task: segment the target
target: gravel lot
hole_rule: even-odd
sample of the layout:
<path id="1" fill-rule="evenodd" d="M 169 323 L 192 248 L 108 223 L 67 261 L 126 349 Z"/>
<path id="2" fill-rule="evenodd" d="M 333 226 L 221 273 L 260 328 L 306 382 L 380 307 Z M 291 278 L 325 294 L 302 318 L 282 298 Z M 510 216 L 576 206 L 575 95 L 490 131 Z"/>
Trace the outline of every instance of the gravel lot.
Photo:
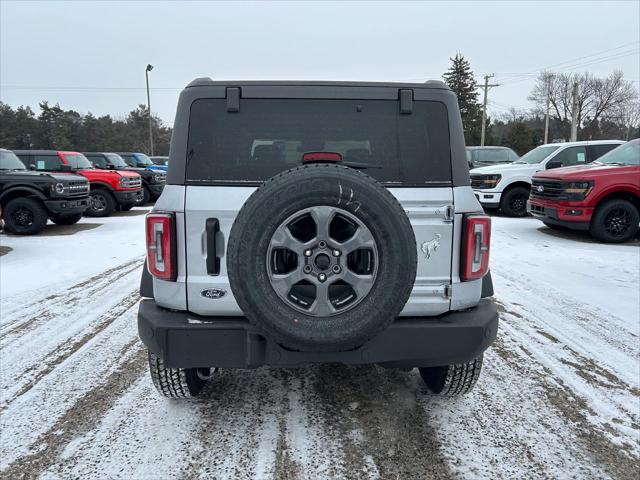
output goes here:
<path id="1" fill-rule="evenodd" d="M 394 479 L 455 478 L 637 478 L 640 467 L 640 244 L 600 245 L 585 235 L 551 231 L 536 220 L 494 217 L 492 267 L 496 295 L 502 314 L 497 344 L 485 354 L 485 369 L 473 394 L 455 400 L 427 397 L 417 372 L 398 372 L 377 367 L 315 366 L 289 370 L 222 371 L 210 382 L 202 399 L 174 403 L 156 395 L 146 369 L 146 356 L 136 331 L 137 290 L 144 253 L 143 236 L 144 211 L 137 209 L 106 219 L 85 219 L 76 227 L 49 226 L 41 236 L 20 238 L 2 235 L 0 263 L 0 478 L 218 478 L 371 478 Z"/>

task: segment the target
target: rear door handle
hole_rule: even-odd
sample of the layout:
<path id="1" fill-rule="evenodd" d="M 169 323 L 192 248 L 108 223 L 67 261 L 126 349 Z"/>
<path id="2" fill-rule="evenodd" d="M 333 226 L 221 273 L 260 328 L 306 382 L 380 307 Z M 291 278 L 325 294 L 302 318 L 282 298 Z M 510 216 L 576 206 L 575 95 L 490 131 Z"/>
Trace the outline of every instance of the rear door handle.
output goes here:
<path id="1" fill-rule="evenodd" d="M 208 275 L 220 275 L 220 258 L 217 253 L 217 249 L 216 245 L 217 239 L 217 235 L 220 230 L 219 226 L 219 222 L 217 218 L 210 218 L 206 220 L 205 228 L 206 232 L 206 267 Z"/>

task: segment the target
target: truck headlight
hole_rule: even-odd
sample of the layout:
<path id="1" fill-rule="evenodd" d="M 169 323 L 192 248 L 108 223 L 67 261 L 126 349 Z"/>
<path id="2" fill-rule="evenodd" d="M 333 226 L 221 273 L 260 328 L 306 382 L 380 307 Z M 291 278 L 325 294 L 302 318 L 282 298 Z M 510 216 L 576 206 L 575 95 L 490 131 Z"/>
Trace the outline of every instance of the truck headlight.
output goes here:
<path id="1" fill-rule="evenodd" d="M 54 191 L 59 194 L 63 194 L 65 189 L 65 187 L 63 183 L 56 183 L 54 186 L 52 183 L 51 188 L 52 193 Z"/>
<path id="2" fill-rule="evenodd" d="M 164 183 L 166 180 L 166 175 L 164 174 L 155 174 L 153 177 L 154 183 Z"/>
<path id="3" fill-rule="evenodd" d="M 593 187 L 593 181 L 579 181 L 577 182 L 569 182 L 565 184 L 565 188 L 564 190 L 566 200 L 583 200 L 589 194 Z"/>
<path id="4" fill-rule="evenodd" d="M 482 188 L 486 188 L 490 189 L 495 187 L 500 181 L 501 180 L 501 176 L 500 174 L 496 174 L 494 175 L 486 175 L 482 177 L 482 184 L 483 184 Z"/>

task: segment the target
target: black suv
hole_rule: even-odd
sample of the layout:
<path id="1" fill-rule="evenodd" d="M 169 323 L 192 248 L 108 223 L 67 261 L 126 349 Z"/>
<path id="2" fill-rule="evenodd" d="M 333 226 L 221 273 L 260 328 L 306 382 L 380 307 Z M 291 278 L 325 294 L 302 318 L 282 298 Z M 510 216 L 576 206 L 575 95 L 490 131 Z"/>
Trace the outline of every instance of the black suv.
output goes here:
<path id="1" fill-rule="evenodd" d="M 2 208 L 6 230 L 12 233 L 26 235 L 36 234 L 43 229 L 49 217 L 54 223 L 61 225 L 69 225 L 78 222 L 89 205 L 89 182 L 83 177 L 77 175 L 62 173 L 46 173 L 27 170 L 24 165 L 14 153 L 5 149 L 0 149 L 0 204 Z"/>
<path id="2" fill-rule="evenodd" d="M 142 179 L 142 187 L 135 205 L 140 207 L 151 201 L 155 201 L 161 194 L 165 184 L 166 178 L 166 173 L 159 171 L 153 171 L 145 168 L 133 167 L 128 164 L 119 154 L 107 152 L 82 152 L 93 164 L 97 168 L 134 171 L 140 175 Z"/>

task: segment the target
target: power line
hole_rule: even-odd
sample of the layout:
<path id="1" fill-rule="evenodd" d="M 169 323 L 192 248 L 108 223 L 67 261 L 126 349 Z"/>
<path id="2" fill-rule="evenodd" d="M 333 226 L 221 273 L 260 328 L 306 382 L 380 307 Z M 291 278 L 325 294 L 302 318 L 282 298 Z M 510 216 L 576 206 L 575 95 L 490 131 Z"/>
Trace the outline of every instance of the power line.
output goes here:
<path id="1" fill-rule="evenodd" d="M 581 62 L 566 66 L 563 68 L 555 71 L 562 72 L 571 71 L 588 66 L 602 63 L 626 57 L 633 55 L 637 55 L 640 51 L 640 49 L 633 49 L 600 58 L 593 59 L 586 62 Z M 513 84 L 525 81 L 537 76 L 542 71 L 548 70 L 550 67 L 546 67 L 534 73 L 523 74 L 521 78 L 515 77 L 507 80 L 504 84 Z"/>

